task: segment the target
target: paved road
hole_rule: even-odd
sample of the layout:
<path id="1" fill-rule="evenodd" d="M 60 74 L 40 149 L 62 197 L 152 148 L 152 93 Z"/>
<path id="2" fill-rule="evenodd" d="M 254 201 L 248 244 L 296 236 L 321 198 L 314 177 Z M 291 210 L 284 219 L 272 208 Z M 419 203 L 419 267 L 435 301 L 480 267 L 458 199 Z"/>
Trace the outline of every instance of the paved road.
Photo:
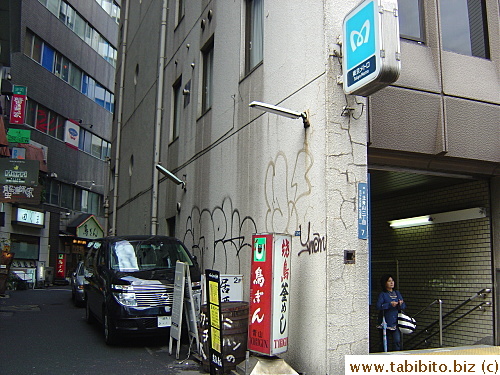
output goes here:
<path id="1" fill-rule="evenodd" d="M 192 359 L 186 360 L 188 353 L 188 345 L 181 346 L 180 361 L 168 354 L 168 338 L 132 340 L 123 342 L 120 346 L 110 347 L 104 343 L 101 327 L 97 324 L 90 325 L 84 320 L 85 310 L 72 305 L 70 287 L 49 287 L 51 288 L 20 291 L 8 291 L 8 298 L 0 298 L 0 375 L 53 375 L 64 374 L 93 375 L 97 374 L 108 375 L 114 374 L 125 375 L 131 374 L 166 375 L 181 374 L 188 375 L 203 374 L 201 366 Z"/>

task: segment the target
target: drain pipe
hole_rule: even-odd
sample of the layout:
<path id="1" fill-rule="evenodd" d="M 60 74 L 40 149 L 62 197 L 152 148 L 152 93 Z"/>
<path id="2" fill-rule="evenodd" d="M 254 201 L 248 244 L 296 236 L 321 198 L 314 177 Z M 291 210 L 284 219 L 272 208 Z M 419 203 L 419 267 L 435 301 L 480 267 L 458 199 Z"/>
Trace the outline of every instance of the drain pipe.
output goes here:
<path id="1" fill-rule="evenodd" d="M 125 69 L 126 53 L 128 26 L 129 4 L 131 0 L 126 0 L 125 13 L 123 21 L 122 48 L 121 55 L 121 66 L 119 82 L 118 97 L 117 119 L 116 136 L 115 163 L 114 178 L 113 176 L 114 186 L 113 202 L 112 206 L 113 212 L 111 228 L 111 235 L 116 236 L 117 220 L 117 214 L 119 178 L 119 166 L 120 158 L 121 138 L 122 116 L 124 87 Z"/>
<path id="2" fill-rule="evenodd" d="M 151 221 L 151 234 L 156 236 L 158 227 L 158 201 L 159 179 L 159 172 L 156 166 L 160 161 L 161 132 L 162 118 L 162 114 L 163 110 L 162 106 L 163 102 L 164 80 L 165 50 L 167 26 L 167 20 L 168 0 L 163 0 L 161 21 L 159 55 L 158 70 L 158 78 L 156 100 L 155 128 L 153 157 L 154 159 L 152 167 L 153 171 L 152 192 Z"/>

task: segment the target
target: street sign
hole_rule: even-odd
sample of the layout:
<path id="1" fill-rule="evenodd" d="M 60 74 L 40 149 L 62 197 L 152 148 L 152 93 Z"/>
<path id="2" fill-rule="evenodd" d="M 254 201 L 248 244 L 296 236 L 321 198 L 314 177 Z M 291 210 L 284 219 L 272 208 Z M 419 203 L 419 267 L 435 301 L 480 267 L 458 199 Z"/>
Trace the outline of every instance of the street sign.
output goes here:
<path id="1" fill-rule="evenodd" d="M 343 24 L 342 54 L 343 82 L 344 92 L 348 94 L 367 96 L 394 82 L 398 79 L 401 68 L 399 30 L 398 9 L 396 0 L 365 0 L 348 13 L 344 19 Z"/>
<path id="2" fill-rule="evenodd" d="M 359 182 L 358 185 L 358 199 L 357 203 L 358 209 L 358 239 L 368 239 L 369 219 L 369 187 L 368 183 Z"/>

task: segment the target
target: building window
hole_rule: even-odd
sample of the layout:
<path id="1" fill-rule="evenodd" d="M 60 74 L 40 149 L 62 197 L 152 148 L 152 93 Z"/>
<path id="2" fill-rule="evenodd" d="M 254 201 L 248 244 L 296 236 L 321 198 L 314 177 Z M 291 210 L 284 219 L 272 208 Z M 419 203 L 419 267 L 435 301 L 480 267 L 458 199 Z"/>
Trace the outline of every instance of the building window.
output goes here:
<path id="1" fill-rule="evenodd" d="M 423 4 L 422 0 L 398 0 L 398 13 L 399 19 L 400 35 L 402 38 L 424 42 L 423 27 Z"/>
<path id="2" fill-rule="evenodd" d="M 53 68 L 55 51 L 51 47 L 46 44 L 45 43 L 43 47 L 42 66 L 44 67 L 51 72 L 53 72 Z"/>
<path id="3" fill-rule="evenodd" d="M 213 40 L 203 52 L 203 66 L 202 89 L 202 111 L 203 113 L 210 109 L 212 105 L 213 77 L 213 56 L 214 52 L 213 50 L 214 46 Z"/>
<path id="4" fill-rule="evenodd" d="M 41 63 L 42 52 L 43 42 L 39 37 L 35 36 L 34 39 L 33 49 L 32 54 L 32 59 L 39 63 Z"/>
<path id="5" fill-rule="evenodd" d="M 245 33 L 246 37 L 245 44 L 246 73 L 249 72 L 263 60 L 263 39 L 264 35 L 263 24 L 263 4 L 264 0 L 246 0 L 246 15 L 245 20 L 246 28 Z"/>
<path id="6" fill-rule="evenodd" d="M 185 0 L 177 0 L 176 19 L 176 25 L 178 25 L 184 17 L 185 13 Z"/>
<path id="7" fill-rule="evenodd" d="M 49 110 L 46 108 L 40 105 L 38 105 L 37 115 L 36 122 L 36 129 L 44 133 L 47 133 L 48 124 Z"/>
<path id="8" fill-rule="evenodd" d="M 173 88 L 173 119 L 172 136 L 172 140 L 175 140 L 179 135 L 180 126 L 181 122 L 182 102 L 181 79 L 178 79 Z"/>
<path id="9" fill-rule="evenodd" d="M 48 196 L 48 203 L 56 205 L 59 205 L 60 189 L 60 182 L 56 181 L 57 180 L 52 180 L 50 184 L 50 186 L 47 190 Z"/>
<path id="10" fill-rule="evenodd" d="M 74 190 L 73 186 L 66 184 L 61 184 L 61 207 L 67 208 L 69 209 L 73 209 L 73 200 Z"/>
<path id="11" fill-rule="evenodd" d="M 446 0 L 440 0 L 441 29 L 443 49 L 449 51 L 467 55 L 490 59 L 485 0 L 456 0 L 452 1 Z"/>

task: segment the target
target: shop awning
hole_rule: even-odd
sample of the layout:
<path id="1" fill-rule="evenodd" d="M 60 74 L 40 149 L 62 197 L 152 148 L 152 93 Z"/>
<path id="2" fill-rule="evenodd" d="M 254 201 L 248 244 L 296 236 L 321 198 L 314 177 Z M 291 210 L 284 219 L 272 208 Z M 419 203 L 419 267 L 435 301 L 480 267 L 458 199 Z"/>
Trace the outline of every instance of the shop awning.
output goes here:
<path id="1" fill-rule="evenodd" d="M 40 148 L 30 144 L 18 143 L 16 147 L 26 149 L 26 160 L 38 160 L 40 165 L 39 168 L 41 171 L 46 172 L 48 171 L 47 166 L 42 148 Z"/>
<path id="2" fill-rule="evenodd" d="M 2 156 L 6 156 L 10 157 L 10 151 L 9 151 L 7 138 L 5 126 L 3 118 L 3 115 L 0 109 L 0 155 Z"/>

